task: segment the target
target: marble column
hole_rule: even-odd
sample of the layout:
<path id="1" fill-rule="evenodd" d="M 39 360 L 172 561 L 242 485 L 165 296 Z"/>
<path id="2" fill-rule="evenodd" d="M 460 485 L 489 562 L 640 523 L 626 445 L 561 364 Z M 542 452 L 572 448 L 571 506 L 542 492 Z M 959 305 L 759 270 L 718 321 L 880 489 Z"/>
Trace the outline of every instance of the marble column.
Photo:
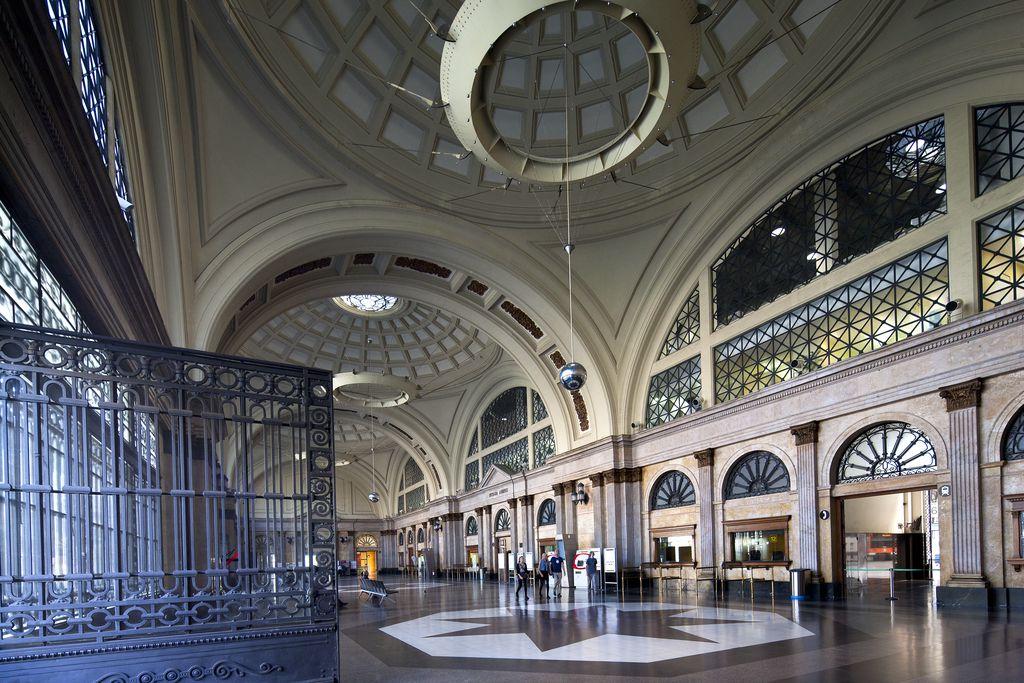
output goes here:
<path id="1" fill-rule="evenodd" d="M 536 561 L 540 561 L 536 543 L 535 526 L 535 517 L 533 500 L 533 496 L 521 496 L 519 499 L 519 505 L 523 522 L 522 528 L 524 537 L 523 541 L 524 545 L 524 549 L 534 553 Z"/>
<path id="2" fill-rule="evenodd" d="M 515 497 L 506 501 L 509 509 L 510 527 L 510 545 L 509 549 L 517 559 L 521 551 L 519 544 L 521 539 L 518 501 Z"/>
<path id="3" fill-rule="evenodd" d="M 433 517 L 428 519 L 427 526 L 428 539 L 431 551 L 431 555 L 434 560 L 436 569 L 439 570 L 445 568 L 446 556 L 443 552 L 441 540 L 441 535 L 443 531 L 436 528 L 440 525 L 440 517 Z"/>
<path id="4" fill-rule="evenodd" d="M 480 509 L 480 545 L 482 566 L 486 575 L 496 571 L 497 564 L 495 559 L 493 530 L 492 527 L 492 516 L 490 506 L 485 506 Z"/>
<path id="5" fill-rule="evenodd" d="M 642 468 L 623 468 L 606 471 L 603 475 L 603 492 L 605 513 L 604 538 L 603 547 L 614 548 L 620 569 L 636 568 L 640 563 L 643 543 L 641 518 L 642 502 L 641 486 Z"/>
<path id="6" fill-rule="evenodd" d="M 380 532 L 381 542 L 381 556 L 378 570 L 386 572 L 397 570 L 397 531 L 393 529 L 385 529 Z"/>
<path id="7" fill-rule="evenodd" d="M 799 556 L 799 566 L 808 569 L 813 577 L 819 576 L 819 562 L 817 521 L 817 454 L 818 426 L 817 422 L 810 422 L 792 427 L 790 431 L 795 440 L 796 454 L 796 479 L 798 499 L 797 506 L 797 544 Z"/>
<path id="8" fill-rule="evenodd" d="M 981 397 L 982 383 L 980 379 L 970 381 L 940 389 L 940 397 L 944 399 L 949 417 L 950 439 L 949 466 L 950 476 L 952 523 L 952 575 L 947 585 L 963 587 L 984 587 L 986 583 L 982 567 L 981 519 L 979 470 L 979 422 L 978 409 Z"/>
<path id="9" fill-rule="evenodd" d="M 575 488 L 575 482 L 571 481 L 553 485 L 553 490 L 557 507 L 556 514 L 556 533 L 562 537 L 566 563 L 566 573 L 570 591 L 574 589 L 575 579 L 571 566 L 575 553 L 578 548 L 578 540 L 577 519 L 575 505 L 570 498 Z"/>
<path id="10" fill-rule="evenodd" d="M 699 563 L 701 567 L 712 568 L 716 567 L 715 554 L 715 519 L 714 510 L 715 498 L 713 468 L 714 456 L 713 449 L 705 449 L 694 453 L 698 468 L 698 487 L 700 502 L 698 531 L 699 543 Z M 703 573 L 711 574 L 710 570 Z"/>
<path id="11" fill-rule="evenodd" d="M 594 529 L 594 546 L 600 548 L 607 547 L 615 547 L 611 544 L 606 544 L 607 513 L 606 506 L 606 497 L 604 493 L 604 488 L 605 479 L 603 473 L 596 473 L 590 476 L 590 502 L 593 507 Z M 614 526 L 614 514 L 610 525 Z"/>

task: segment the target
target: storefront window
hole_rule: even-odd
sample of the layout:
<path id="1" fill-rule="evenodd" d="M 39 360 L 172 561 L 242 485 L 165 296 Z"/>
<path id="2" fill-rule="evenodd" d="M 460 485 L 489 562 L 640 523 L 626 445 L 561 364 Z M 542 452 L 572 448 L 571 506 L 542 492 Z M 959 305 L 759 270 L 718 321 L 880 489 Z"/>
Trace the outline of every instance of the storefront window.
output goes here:
<path id="1" fill-rule="evenodd" d="M 761 562 L 765 561 L 778 562 L 786 561 L 786 533 L 784 529 L 770 530 L 740 531 L 731 534 L 732 538 L 733 560 L 739 562 Z"/>
<path id="2" fill-rule="evenodd" d="M 690 563 L 694 561 L 693 535 L 687 534 L 685 535 L 654 537 L 655 554 L 659 563 Z"/>

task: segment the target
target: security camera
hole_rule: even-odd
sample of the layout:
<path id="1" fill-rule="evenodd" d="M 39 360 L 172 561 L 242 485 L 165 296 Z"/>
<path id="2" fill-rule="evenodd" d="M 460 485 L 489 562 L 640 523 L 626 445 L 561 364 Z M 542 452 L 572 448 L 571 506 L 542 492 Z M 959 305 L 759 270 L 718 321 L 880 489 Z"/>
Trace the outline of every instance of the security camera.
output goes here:
<path id="1" fill-rule="evenodd" d="M 643 427 L 642 423 L 636 422 L 631 422 L 630 425 L 632 429 L 639 429 Z"/>
<path id="2" fill-rule="evenodd" d="M 380 498 L 379 494 L 375 491 L 371 491 L 368 495 L 368 498 L 371 503 L 375 503 L 379 502 Z"/>
<path id="3" fill-rule="evenodd" d="M 945 304 L 945 310 L 950 313 L 952 313 L 960 309 L 963 305 L 963 301 L 960 299 L 952 299 Z"/>

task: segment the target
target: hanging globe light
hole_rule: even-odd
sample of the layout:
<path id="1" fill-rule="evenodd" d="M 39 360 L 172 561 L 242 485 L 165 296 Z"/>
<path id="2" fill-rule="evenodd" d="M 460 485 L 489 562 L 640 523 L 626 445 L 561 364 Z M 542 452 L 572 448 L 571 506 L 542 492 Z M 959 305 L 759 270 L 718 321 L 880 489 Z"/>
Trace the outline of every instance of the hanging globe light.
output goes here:
<path id="1" fill-rule="evenodd" d="M 575 362 L 568 362 L 558 371 L 558 378 L 561 385 L 568 391 L 576 391 L 582 388 L 586 381 L 587 377 L 587 370 L 581 363 Z"/>
<path id="2" fill-rule="evenodd" d="M 375 503 L 379 502 L 380 498 L 379 494 L 375 490 L 371 490 L 368 494 L 368 498 L 371 503 Z"/>

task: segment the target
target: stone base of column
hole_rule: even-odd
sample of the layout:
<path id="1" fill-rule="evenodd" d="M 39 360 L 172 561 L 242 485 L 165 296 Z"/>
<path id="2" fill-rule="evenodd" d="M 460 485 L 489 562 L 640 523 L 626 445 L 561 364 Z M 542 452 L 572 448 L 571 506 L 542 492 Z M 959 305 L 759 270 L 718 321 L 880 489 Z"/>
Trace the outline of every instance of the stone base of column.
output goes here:
<path id="1" fill-rule="evenodd" d="M 936 587 L 936 603 L 938 607 L 946 609 L 978 609 L 987 610 L 992 602 L 991 590 L 987 586 L 983 577 L 972 575 L 968 576 L 954 575 L 946 585 Z"/>
<path id="2" fill-rule="evenodd" d="M 946 585 L 951 587 L 970 588 L 985 588 L 989 585 L 987 581 L 981 574 L 953 574 Z"/>

